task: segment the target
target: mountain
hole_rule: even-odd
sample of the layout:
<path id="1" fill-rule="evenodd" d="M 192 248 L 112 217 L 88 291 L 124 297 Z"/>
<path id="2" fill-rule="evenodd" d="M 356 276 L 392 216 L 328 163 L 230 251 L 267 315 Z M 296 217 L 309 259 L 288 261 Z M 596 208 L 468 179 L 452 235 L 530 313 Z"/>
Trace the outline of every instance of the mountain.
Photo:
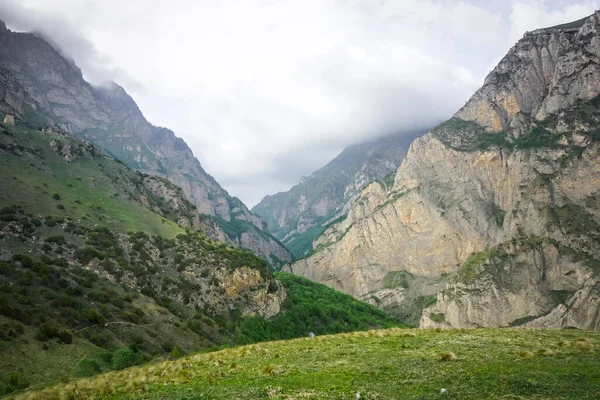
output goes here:
<path id="1" fill-rule="evenodd" d="M 333 333 L 399 325 L 399 321 L 380 310 L 324 286 L 284 273 L 273 275 L 264 260 L 247 251 L 218 242 L 190 229 L 202 222 L 202 215 L 186 198 L 182 189 L 163 178 L 134 171 L 89 142 L 72 136 L 56 127 L 33 130 L 19 124 L 0 123 L 0 341 L 0 395 L 32 386 L 39 387 L 75 377 L 123 367 L 157 358 L 197 351 L 218 346 L 307 336 L 308 332 Z M 0 107 L 11 107 L 0 100 Z"/>
<path id="2" fill-rule="evenodd" d="M 281 240 L 297 259 L 302 258 L 312 250 L 312 242 L 334 221 L 346 215 L 349 207 L 368 183 L 377 180 L 393 180 L 392 173 L 397 169 L 406 153 L 410 143 L 417 135 L 413 132 L 387 136 L 348 147 L 324 167 L 318 170 L 287 191 L 264 197 L 261 202 L 252 208 L 253 212 L 261 216 L 268 224 L 274 236 Z"/>
<path id="3" fill-rule="evenodd" d="M 396 174 L 393 186 L 388 187 L 376 182 L 369 185 L 352 205 L 347 218 L 329 227 L 315 242 L 316 253 L 291 265 L 291 271 L 395 312 L 425 327 L 493 327 L 520 326 L 591 329 L 600 330 L 600 275 L 600 11 L 575 23 L 527 32 L 486 78 L 484 84 L 452 118 L 413 142 Z"/>
<path id="4" fill-rule="evenodd" d="M 268 231 L 265 223 L 238 199 L 229 195 L 202 167 L 185 142 L 168 129 L 154 126 L 146 120 L 134 101 L 121 87 L 114 83 L 95 88 L 85 81 L 80 70 L 72 61 L 65 58 L 42 38 L 30 33 L 16 33 L 9 30 L 0 21 L 0 78 L 5 109 L 1 110 L 29 123 L 32 128 L 41 128 L 50 121 L 70 133 L 87 139 L 122 161 L 128 166 L 142 172 L 167 179 L 180 188 L 205 218 L 200 229 L 214 238 L 239 247 L 247 248 L 277 267 L 291 261 L 291 255 Z M 23 89 L 16 92 L 16 83 Z"/>

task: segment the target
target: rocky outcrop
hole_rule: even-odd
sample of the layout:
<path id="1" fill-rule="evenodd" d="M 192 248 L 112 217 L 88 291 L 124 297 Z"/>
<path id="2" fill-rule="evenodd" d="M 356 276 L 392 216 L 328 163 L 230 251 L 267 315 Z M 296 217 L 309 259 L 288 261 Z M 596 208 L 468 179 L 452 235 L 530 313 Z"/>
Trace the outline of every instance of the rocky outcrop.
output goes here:
<path id="1" fill-rule="evenodd" d="M 85 81 L 80 70 L 72 61 L 65 58 L 40 37 L 33 34 L 10 32 L 2 22 L 0 26 L 0 113 L 13 113 L 22 118 L 23 122 L 37 129 L 46 126 L 36 126 L 56 123 L 62 130 L 86 138 L 129 166 L 142 172 L 165 178 L 181 188 L 189 200 L 196 206 L 199 213 L 217 217 L 222 224 L 238 220 L 251 223 L 245 228 L 256 232 L 258 247 L 248 250 L 277 254 L 287 263 L 292 257 L 278 241 L 258 238 L 271 236 L 261 218 L 250 212 L 242 202 L 230 196 L 202 167 L 185 142 L 168 129 L 154 126 L 147 121 L 132 98 L 117 84 L 112 83 L 99 87 L 93 87 Z M 49 121 L 42 120 L 49 116 Z"/>
<path id="2" fill-rule="evenodd" d="M 142 183 L 144 188 L 150 192 L 152 197 L 158 202 L 151 208 L 157 213 L 161 215 L 172 213 L 175 211 L 178 215 L 172 216 L 178 225 L 184 228 L 202 232 L 201 216 L 196 206 L 188 201 L 182 190 L 166 179 L 151 175 L 144 175 Z M 140 202 L 150 205 L 146 196 L 140 196 Z"/>
<path id="3" fill-rule="evenodd" d="M 351 205 L 366 185 L 375 180 L 382 181 L 397 169 L 406 153 L 409 143 L 418 134 L 414 132 L 405 132 L 350 146 L 324 167 L 315 172 L 287 191 L 267 196 L 251 210 L 263 217 L 276 237 L 292 250 L 295 257 L 300 258 L 312 250 L 312 241 L 333 221 L 347 213 Z"/>
<path id="4" fill-rule="evenodd" d="M 314 254 L 291 265 L 290 270 L 365 300 L 388 307 L 406 303 L 406 294 L 415 289 L 412 279 L 392 288 L 389 284 L 394 274 L 405 272 L 417 277 L 419 296 L 436 295 L 435 304 L 420 303 L 426 308 L 420 321 L 422 326 L 506 326 L 527 323 L 531 326 L 567 326 L 585 329 L 600 329 L 596 315 L 600 312 L 594 290 L 600 280 L 597 270 L 600 253 L 600 88 L 597 77 L 600 72 L 600 14 L 596 14 L 569 28 L 551 28 L 527 33 L 486 79 L 485 84 L 453 118 L 414 142 L 398 171 L 391 190 L 376 184 L 369 185 L 354 204 L 346 219 L 333 225 L 317 240 Z M 540 241 L 535 248 L 527 247 L 531 240 Z"/>
<path id="5" fill-rule="evenodd" d="M 538 239 L 538 243 L 527 243 L 515 245 L 514 253 L 500 253 L 486 260 L 477 275 L 472 277 L 462 276 L 459 282 L 453 283 L 440 293 L 435 304 L 424 311 L 420 323 L 421 327 L 452 327 L 515 326 L 561 328 L 576 328 L 590 330 L 600 330 L 600 319 L 599 298 L 597 290 L 600 284 L 596 271 L 584 260 L 577 261 L 558 244 Z"/>
<path id="6" fill-rule="evenodd" d="M 8 70 L 0 68 L 0 115 L 5 115 L 4 120 L 6 119 L 6 116 L 11 115 L 14 125 L 14 119 L 15 115 L 18 117 L 24 115 L 24 102 L 25 94 L 18 82 Z"/>

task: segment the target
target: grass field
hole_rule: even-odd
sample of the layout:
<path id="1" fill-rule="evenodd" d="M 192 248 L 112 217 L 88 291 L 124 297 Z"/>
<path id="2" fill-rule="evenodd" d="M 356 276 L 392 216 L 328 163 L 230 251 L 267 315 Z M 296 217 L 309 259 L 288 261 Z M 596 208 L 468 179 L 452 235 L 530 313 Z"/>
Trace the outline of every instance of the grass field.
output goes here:
<path id="1" fill-rule="evenodd" d="M 349 333 L 256 344 L 186 357 L 108 373 L 91 378 L 74 381 L 41 391 L 15 395 L 15 399 L 175 399 L 179 400 L 206 399 L 355 399 L 592 399 L 600 398 L 600 360 L 595 346 L 600 342 L 600 334 L 569 330 L 484 329 L 442 331 L 392 328 L 388 330 Z"/>

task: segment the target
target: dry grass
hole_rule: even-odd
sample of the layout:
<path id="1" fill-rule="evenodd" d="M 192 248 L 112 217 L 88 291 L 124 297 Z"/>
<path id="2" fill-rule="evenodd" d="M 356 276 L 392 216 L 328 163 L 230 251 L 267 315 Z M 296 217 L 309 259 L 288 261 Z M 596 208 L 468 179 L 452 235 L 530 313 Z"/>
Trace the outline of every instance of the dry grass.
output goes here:
<path id="1" fill-rule="evenodd" d="M 520 351 L 518 354 L 519 358 L 525 359 L 530 358 L 532 358 L 534 355 L 535 354 L 530 351 Z"/>
<path id="2" fill-rule="evenodd" d="M 457 356 L 452 352 L 441 352 L 437 354 L 440 361 L 452 361 L 457 359 Z"/>
<path id="3" fill-rule="evenodd" d="M 269 364 L 262 368 L 261 373 L 264 375 L 270 375 L 270 376 L 278 374 L 276 368 L 272 365 Z"/>
<path id="4" fill-rule="evenodd" d="M 589 338 L 585 337 L 582 337 L 575 339 L 572 343 L 573 346 L 577 346 L 586 345 L 591 343 L 591 341 Z"/>
<path id="5" fill-rule="evenodd" d="M 554 354 L 554 352 L 550 349 L 546 348 L 538 350 L 538 354 L 539 354 L 543 356 L 550 356 Z"/>

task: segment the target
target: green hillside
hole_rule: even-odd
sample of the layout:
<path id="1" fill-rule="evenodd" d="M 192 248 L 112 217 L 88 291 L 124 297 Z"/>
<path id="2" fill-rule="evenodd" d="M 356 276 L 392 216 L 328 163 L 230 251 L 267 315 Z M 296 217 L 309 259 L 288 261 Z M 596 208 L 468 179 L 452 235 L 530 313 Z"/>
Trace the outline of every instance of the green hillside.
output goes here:
<path id="1" fill-rule="evenodd" d="M 19 205 L 30 214 L 68 218 L 79 221 L 88 226 L 100 224 L 121 232 L 134 231 L 142 231 L 167 237 L 172 237 L 184 231 L 173 222 L 169 221 L 145 207 L 135 197 L 140 195 L 139 188 L 142 176 L 110 157 L 103 156 L 98 148 L 64 134 L 46 133 L 6 124 L 0 124 L 0 207 L 4 206 Z M 58 152 L 66 148 L 78 159 L 68 163 Z M 50 147 L 53 142 L 55 148 Z"/>
<path id="2" fill-rule="evenodd" d="M 600 334 L 570 331 L 507 329 L 447 330 L 446 331 L 395 329 L 361 332 L 257 344 L 160 362 L 63 384 L 34 394 L 18 396 L 14 399 L 53 399 L 58 398 L 81 399 L 159 399 L 163 400 L 222 399 L 356 399 L 595 399 L 600 398 L 600 360 L 595 346 L 600 342 Z"/>

